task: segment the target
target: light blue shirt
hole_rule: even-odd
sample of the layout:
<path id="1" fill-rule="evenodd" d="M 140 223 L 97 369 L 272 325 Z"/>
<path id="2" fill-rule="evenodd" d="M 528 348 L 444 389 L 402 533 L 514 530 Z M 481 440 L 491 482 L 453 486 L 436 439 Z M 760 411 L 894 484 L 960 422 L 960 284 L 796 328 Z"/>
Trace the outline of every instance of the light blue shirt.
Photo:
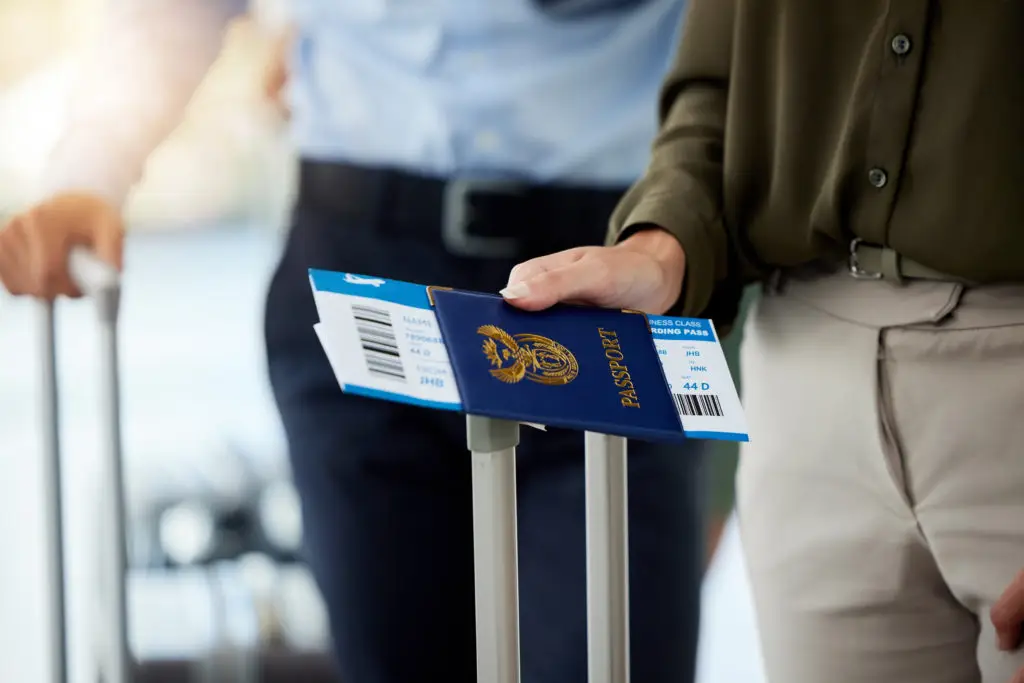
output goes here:
<path id="1" fill-rule="evenodd" d="M 397 167 L 438 176 L 504 177 L 546 182 L 622 185 L 632 182 L 643 170 L 656 129 L 656 98 L 682 19 L 684 0 L 291 0 L 290 14 L 299 34 L 291 57 L 291 78 L 288 89 L 294 145 L 302 157 Z M 80 81 L 85 86 L 72 103 L 70 127 L 53 155 L 49 188 L 96 190 L 119 202 L 140 178 L 145 159 L 179 121 L 193 92 L 219 52 L 227 21 L 247 8 L 245 0 L 117 0 L 112 8 L 101 48 Z M 554 16 L 555 9 L 577 14 L 571 17 Z"/>

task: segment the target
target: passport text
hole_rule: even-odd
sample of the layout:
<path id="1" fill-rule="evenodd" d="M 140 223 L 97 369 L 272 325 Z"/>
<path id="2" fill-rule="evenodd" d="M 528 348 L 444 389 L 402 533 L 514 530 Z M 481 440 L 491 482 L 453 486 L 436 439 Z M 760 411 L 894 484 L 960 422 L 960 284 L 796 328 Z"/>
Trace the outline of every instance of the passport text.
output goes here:
<path id="1" fill-rule="evenodd" d="M 619 390 L 620 402 L 623 407 L 640 408 L 640 404 L 635 387 L 627 366 L 623 363 L 624 359 L 617 333 L 612 330 L 608 330 L 598 327 L 598 331 L 601 338 L 605 356 L 608 361 L 611 375 L 614 384 Z"/>

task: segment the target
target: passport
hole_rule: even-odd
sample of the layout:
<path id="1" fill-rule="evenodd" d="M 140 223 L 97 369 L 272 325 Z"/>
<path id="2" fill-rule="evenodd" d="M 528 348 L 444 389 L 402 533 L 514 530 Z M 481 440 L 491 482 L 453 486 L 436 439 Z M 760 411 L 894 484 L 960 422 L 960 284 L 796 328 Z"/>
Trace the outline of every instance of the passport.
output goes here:
<path id="1" fill-rule="evenodd" d="M 501 296 L 441 288 L 427 289 L 449 356 L 465 413 L 603 433 L 650 441 L 681 441 L 686 438 L 676 403 L 668 385 L 647 317 L 644 313 L 562 305 L 539 312 L 525 312 L 508 304 Z"/>

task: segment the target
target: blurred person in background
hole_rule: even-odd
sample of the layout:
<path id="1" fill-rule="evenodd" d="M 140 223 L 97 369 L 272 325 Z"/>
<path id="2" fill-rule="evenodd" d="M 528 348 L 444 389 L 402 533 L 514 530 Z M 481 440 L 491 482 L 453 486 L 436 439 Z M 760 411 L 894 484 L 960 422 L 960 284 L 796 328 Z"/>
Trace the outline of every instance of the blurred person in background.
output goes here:
<path id="1" fill-rule="evenodd" d="M 741 453 L 738 477 L 738 512 L 768 679 L 780 683 L 1019 683 L 1024 579 L 1011 580 L 1024 565 L 1024 230 L 1024 81 L 1021 77 L 1024 4 L 1003 2 L 732 0 L 692 0 L 680 47 L 661 94 L 661 126 L 645 176 L 632 187 L 614 214 L 608 246 L 576 249 L 524 262 L 511 271 L 505 298 L 528 311 L 565 301 L 733 320 L 743 284 L 763 281 L 764 291 L 745 323 L 741 368 L 751 440 Z"/>
<path id="2" fill-rule="evenodd" d="M 600 244 L 611 211 L 629 184 L 639 176 L 657 123 L 653 105 L 682 15 L 682 0 L 295 0 L 286 99 L 293 139 L 301 159 L 298 194 L 287 242 L 268 291 L 265 324 L 269 373 L 288 439 L 294 477 L 302 498 L 307 558 L 327 604 L 341 679 L 361 683 L 475 680 L 471 482 L 462 417 L 342 394 L 313 330 L 317 317 L 306 271 L 312 267 L 496 292 L 516 262 L 579 245 Z M 11 292 L 42 297 L 77 294 L 65 267 L 69 246 L 82 243 L 119 268 L 122 264 L 122 205 L 154 148 L 171 132 L 218 51 L 227 21 L 246 9 L 240 0 L 123 0 L 113 4 L 95 59 L 83 73 L 68 129 L 51 158 L 48 198 L 15 218 L 0 232 L 0 278 Z M 562 683 L 587 680 L 583 438 L 577 432 L 525 430 L 518 460 L 522 668 L 524 681 Z M 634 679 L 646 683 L 689 681 L 693 677 L 702 565 L 700 445 L 670 448 L 635 442 L 629 460 L 632 667 Z"/>

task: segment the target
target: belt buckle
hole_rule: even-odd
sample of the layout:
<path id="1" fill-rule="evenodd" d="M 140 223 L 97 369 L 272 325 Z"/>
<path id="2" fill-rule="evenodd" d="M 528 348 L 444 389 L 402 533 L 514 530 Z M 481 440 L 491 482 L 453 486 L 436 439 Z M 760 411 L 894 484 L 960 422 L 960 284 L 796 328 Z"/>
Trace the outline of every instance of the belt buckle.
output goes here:
<path id="1" fill-rule="evenodd" d="M 848 266 L 849 273 L 854 279 L 869 280 L 879 280 L 883 278 L 883 274 L 879 272 L 867 271 L 860 267 L 858 256 L 858 248 L 863 241 L 861 238 L 854 238 L 850 243 L 849 249 Z"/>
<path id="2" fill-rule="evenodd" d="M 450 180 L 445 184 L 442 209 L 442 241 L 449 252 L 461 256 L 477 258 L 511 258 L 519 253 L 519 239 L 503 237 L 490 237 L 470 234 L 468 229 L 475 219 L 475 211 L 470 201 L 472 195 L 478 192 L 512 195 L 525 195 L 525 187 L 521 184 L 509 181 L 465 178 L 456 178 Z"/>

